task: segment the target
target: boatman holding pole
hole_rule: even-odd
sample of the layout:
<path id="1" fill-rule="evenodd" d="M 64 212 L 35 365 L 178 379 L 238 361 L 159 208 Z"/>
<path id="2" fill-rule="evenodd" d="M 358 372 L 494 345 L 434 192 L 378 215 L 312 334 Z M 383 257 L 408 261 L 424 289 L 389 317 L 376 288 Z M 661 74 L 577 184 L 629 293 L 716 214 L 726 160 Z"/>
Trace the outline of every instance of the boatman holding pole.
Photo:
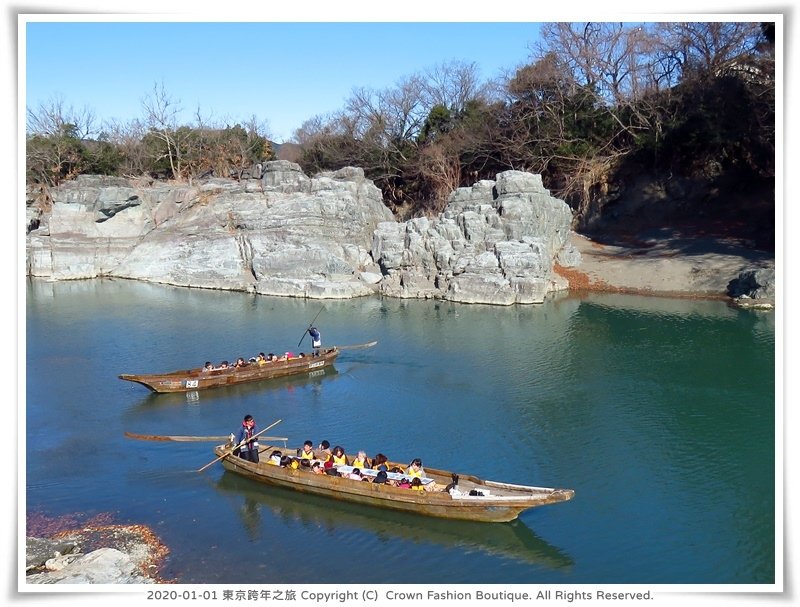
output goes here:
<path id="1" fill-rule="evenodd" d="M 250 415 L 246 415 L 243 420 L 238 436 L 237 448 L 239 457 L 255 463 L 259 463 L 259 447 L 257 437 L 254 437 L 256 425 L 254 418 Z"/>
<path id="2" fill-rule="evenodd" d="M 312 346 L 314 350 L 314 356 L 318 356 L 320 352 L 321 344 L 321 335 L 319 331 L 315 326 L 311 326 L 308 330 L 310 336 L 312 341 Z"/>

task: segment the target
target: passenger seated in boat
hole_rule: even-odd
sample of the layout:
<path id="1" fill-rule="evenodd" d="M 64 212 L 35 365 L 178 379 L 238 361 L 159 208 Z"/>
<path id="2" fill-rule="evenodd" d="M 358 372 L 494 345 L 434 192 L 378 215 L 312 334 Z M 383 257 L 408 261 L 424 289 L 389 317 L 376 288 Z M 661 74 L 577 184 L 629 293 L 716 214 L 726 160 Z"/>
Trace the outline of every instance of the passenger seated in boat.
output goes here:
<path id="1" fill-rule="evenodd" d="M 255 360 L 256 364 L 260 365 L 261 366 L 267 363 L 267 359 L 262 351 L 261 353 L 259 353 Z"/>
<path id="2" fill-rule="evenodd" d="M 337 446 L 333 449 L 332 456 L 332 460 L 333 466 L 345 465 L 349 465 L 349 462 L 344 450 L 341 446 Z"/>
<path id="3" fill-rule="evenodd" d="M 359 450 L 357 455 L 353 460 L 351 464 L 354 468 L 367 469 L 371 467 L 370 462 L 365 451 Z"/>
<path id="4" fill-rule="evenodd" d="M 319 461 L 316 461 L 311 464 L 311 472 L 315 474 L 325 475 L 325 471 L 323 467 L 320 463 Z"/>
<path id="5" fill-rule="evenodd" d="M 383 453 L 379 453 L 372 459 L 372 469 L 377 470 L 389 471 L 387 465 L 388 459 Z"/>
<path id="6" fill-rule="evenodd" d="M 278 362 L 282 362 L 288 360 L 288 353 L 285 353 L 285 354 L 279 357 L 277 357 L 276 361 Z"/>
<path id="7" fill-rule="evenodd" d="M 395 466 L 390 469 L 389 472 L 396 475 L 400 475 L 403 473 L 401 468 Z M 399 486 L 400 481 L 395 478 L 394 479 L 390 478 L 388 479 L 387 484 L 395 487 Z"/>
<path id="8" fill-rule="evenodd" d="M 301 458 L 298 463 L 299 463 L 299 468 L 302 469 L 306 470 L 310 470 L 311 466 L 311 460 L 309 459 L 303 459 Z"/>
<path id="9" fill-rule="evenodd" d="M 411 481 L 410 489 L 418 491 L 423 491 L 424 489 L 420 477 L 414 477 Z"/>
<path id="10" fill-rule="evenodd" d="M 209 361 L 207 361 L 204 366 L 202 370 L 203 374 L 211 371 L 214 369 L 213 364 Z"/>
<path id="11" fill-rule="evenodd" d="M 295 460 L 291 457 L 286 455 L 282 455 L 280 461 L 280 466 L 283 467 L 291 467 L 291 465 L 294 461 Z"/>
<path id="12" fill-rule="evenodd" d="M 324 463 L 328 461 L 331 457 L 330 443 L 326 440 L 323 440 L 318 447 L 316 451 L 316 458 Z"/>
<path id="13" fill-rule="evenodd" d="M 266 359 L 268 363 L 269 362 L 274 362 L 277 360 L 277 356 L 273 353 L 269 353 Z"/>
<path id="14" fill-rule="evenodd" d="M 404 474 L 410 478 L 419 478 L 424 477 L 425 473 L 422 467 L 422 461 L 418 458 L 414 458 L 409 466 L 406 470 Z"/>
<path id="15" fill-rule="evenodd" d="M 228 369 L 229 367 L 229 362 L 226 360 L 225 360 L 220 363 L 220 365 L 215 369 Z"/>
<path id="16" fill-rule="evenodd" d="M 307 439 L 304 443 L 303 447 L 299 454 L 300 458 L 304 460 L 310 460 L 315 459 L 315 455 L 313 449 L 313 442 Z"/>
<path id="17" fill-rule="evenodd" d="M 280 450 L 274 450 L 271 455 L 268 461 L 268 464 L 272 465 L 281 466 L 282 454 Z"/>
<path id="18" fill-rule="evenodd" d="M 344 474 L 344 477 L 353 480 L 361 481 L 366 479 L 362 476 L 360 468 L 355 468 L 349 473 Z"/>
<path id="19" fill-rule="evenodd" d="M 398 480 L 396 486 L 400 488 L 410 488 L 411 486 L 411 482 L 408 478 L 404 478 L 399 481 Z"/>
<path id="20" fill-rule="evenodd" d="M 389 480 L 388 475 L 386 471 L 381 470 L 377 474 L 373 480 L 373 484 L 387 484 Z"/>
<path id="21" fill-rule="evenodd" d="M 243 357 L 239 357 L 234 365 L 237 368 L 241 368 L 247 366 L 248 363 L 245 361 Z"/>

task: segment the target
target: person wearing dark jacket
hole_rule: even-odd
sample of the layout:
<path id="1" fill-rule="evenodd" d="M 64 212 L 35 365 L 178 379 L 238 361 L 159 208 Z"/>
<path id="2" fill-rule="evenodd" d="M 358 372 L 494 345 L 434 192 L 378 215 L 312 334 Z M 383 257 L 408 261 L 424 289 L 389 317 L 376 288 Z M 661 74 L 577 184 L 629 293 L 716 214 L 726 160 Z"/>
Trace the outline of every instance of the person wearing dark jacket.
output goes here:
<path id="1" fill-rule="evenodd" d="M 244 459 L 255 463 L 259 463 L 259 454 L 258 456 L 259 447 L 257 438 L 253 439 L 254 434 L 256 434 L 256 425 L 255 421 L 251 415 L 246 415 L 243 420 L 242 425 L 239 431 L 237 443 L 238 447 L 238 456 Z"/>
<path id="2" fill-rule="evenodd" d="M 319 331 L 316 327 L 313 326 L 307 329 L 312 341 L 313 355 L 315 356 L 319 356 L 321 345 L 321 335 Z"/>

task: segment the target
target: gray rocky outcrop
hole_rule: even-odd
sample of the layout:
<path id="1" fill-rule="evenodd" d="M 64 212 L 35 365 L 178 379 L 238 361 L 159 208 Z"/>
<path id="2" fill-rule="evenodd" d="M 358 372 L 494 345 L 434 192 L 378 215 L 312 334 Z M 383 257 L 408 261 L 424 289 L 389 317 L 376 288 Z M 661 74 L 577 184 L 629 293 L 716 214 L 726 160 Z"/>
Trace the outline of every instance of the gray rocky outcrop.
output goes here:
<path id="1" fill-rule="evenodd" d="M 732 299 L 734 304 L 740 307 L 747 308 L 773 309 L 775 305 L 775 268 L 756 268 L 743 271 L 728 284 L 728 294 Z"/>
<path id="2" fill-rule="evenodd" d="M 567 266 L 579 264 L 580 254 L 566 241 L 572 215 L 566 203 L 550 196 L 538 175 L 516 171 L 501 172 L 494 181 L 485 180 L 453 192 L 442 215 L 398 223 L 383 203 L 380 191 L 359 168 L 349 167 L 308 178 L 294 162 L 278 161 L 263 163 L 242 180 L 210 179 L 189 186 L 85 175 L 51 190 L 46 201 L 40 192 L 30 192 L 27 213 L 27 274 L 57 280 L 109 277 L 129 278 L 182 286 L 246 291 L 260 294 L 315 298 L 347 298 L 378 293 L 393 297 L 442 298 L 460 302 L 502 304 L 541 302 L 549 292 L 568 288 L 565 281 L 553 273 L 554 262 Z"/>
<path id="3" fill-rule="evenodd" d="M 542 185 L 541 176 L 517 171 L 507 171 L 497 175 L 496 181 L 483 180 L 468 188 L 460 188 L 451 194 L 444 212 L 434 219 L 418 218 L 402 223 L 382 223 L 377 227 L 371 252 L 385 274 L 381 286 L 383 294 L 399 297 L 439 297 L 456 302 L 498 304 L 541 303 L 549 292 L 567 289 L 567 283 L 552 271 L 555 259 L 564 265 L 574 265 L 580 261 L 580 254 L 567 242 L 572 212 L 563 201 L 553 198 Z"/>
<path id="4" fill-rule="evenodd" d="M 145 584 L 156 583 L 156 579 L 142 572 L 152 558 L 152 550 L 146 543 L 127 542 L 123 550 L 113 547 L 103 547 L 84 553 L 80 550 L 79 535 L 75 538 L 53 539 L 26 537 L 26 576 L 25 580 L 27 584 Z"/>
<path id="5" fill-rule="evenodd" d="M 52 208 L 46 221 L 40 218 L 38 229 L 28 232 L 28 275 L 57 279 L 78 279 L 104 276 L 136 279 L 182 286 L 237 290 L 273 295 L 344 298 L 375 293 L 374 275 L 380 271 L 369 255 L 372 233 L 379 222 L 393 218 L 383 203 L 379 189 L 357 169 L 345 169 L 308 179 L 296 164 L 280 161 L 263 166 L 262 179 L 239 182 L 217 178 L 192 186 L 122 184 L 107 178 L 82 177 L 52 191 Z"/>

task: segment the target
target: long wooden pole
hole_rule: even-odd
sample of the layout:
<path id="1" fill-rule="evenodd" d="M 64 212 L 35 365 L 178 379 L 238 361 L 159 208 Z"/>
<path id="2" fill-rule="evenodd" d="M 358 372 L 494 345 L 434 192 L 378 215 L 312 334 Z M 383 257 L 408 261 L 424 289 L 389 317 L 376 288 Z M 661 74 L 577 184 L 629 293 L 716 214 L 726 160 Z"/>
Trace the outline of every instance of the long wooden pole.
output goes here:
<path id="1" fill-rule="evenodd" d="M 283 420 L 278 420 L 251 437 L 242 441 L 237 445 L 227 452 L 200 468 L 197 472 L 201 472 L 203 471 L 218 461 L 232 454 L 235 449 L 240 447 L 253 440 L 262 434 L 282 421 Z"/>
<path id="2" fill-rule="evenodd" d="M 125 431 L 124 437 L 140 440 L 153 441 L 197 442 L 211 442 L 228 440 L 229 436 L 198 436 L 176 435 L 147 435 L 134 433 Z M 260 436 L 263 441 L 288 441 L 288 437 L 276 437 Z"/>
<path id="3" fill-rule="evenodd" d="M 315 321 L 320 314 L 324 309 L 324 305 L 323 305 L 319 312 L 315 316 L 310 323 L 308 327 L 304 332 L 299 342 L 298 343 L 297 348 L 299 348 L 308 331 L 313 325 Z"/>

